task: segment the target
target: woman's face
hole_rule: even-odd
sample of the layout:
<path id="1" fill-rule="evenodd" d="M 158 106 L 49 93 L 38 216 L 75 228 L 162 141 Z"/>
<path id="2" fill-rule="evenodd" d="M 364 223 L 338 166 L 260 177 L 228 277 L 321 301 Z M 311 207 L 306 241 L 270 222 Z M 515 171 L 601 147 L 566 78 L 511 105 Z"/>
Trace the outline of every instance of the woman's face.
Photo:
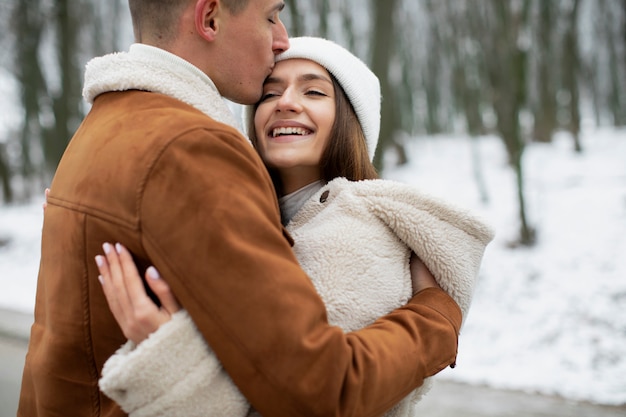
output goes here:
<path id="1" fill-rule="evenodd" d="M 255 115 L 254 121 L 259 153 L 266 165 L 276 169 L 282 178 L 286 194 L 321 178 L 320 163 L 321 157 L 326 147 L 335 118 L 335 94 L 331 78 L 327 70 L 318 64 L 304 59 L 290 59 L 277 63 L 273 71 L 264 84 L 262 98 Z"/>

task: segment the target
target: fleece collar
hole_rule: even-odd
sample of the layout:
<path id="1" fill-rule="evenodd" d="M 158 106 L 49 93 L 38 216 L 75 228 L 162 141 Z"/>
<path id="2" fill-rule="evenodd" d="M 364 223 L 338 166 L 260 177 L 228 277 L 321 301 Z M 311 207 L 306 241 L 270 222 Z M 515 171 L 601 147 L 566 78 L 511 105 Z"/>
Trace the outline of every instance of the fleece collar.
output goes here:
<path id="1" fill-rule="evenodd" d="M 164 50 L 146 45 L 140 44 L 132 44 L 128 52 L 119 52 L 92 59 L 86 66 L 83 96 L 88 103 L 92 104 L 95 97 L 102 93 L 114 91 L 139 90 L 148 91 L 163 94 L 179 100 L 201 111 L 216 121 L 238 128 L 235 118 L 225 101 L 210 78 L 195 66 L 179 57 Z"/>

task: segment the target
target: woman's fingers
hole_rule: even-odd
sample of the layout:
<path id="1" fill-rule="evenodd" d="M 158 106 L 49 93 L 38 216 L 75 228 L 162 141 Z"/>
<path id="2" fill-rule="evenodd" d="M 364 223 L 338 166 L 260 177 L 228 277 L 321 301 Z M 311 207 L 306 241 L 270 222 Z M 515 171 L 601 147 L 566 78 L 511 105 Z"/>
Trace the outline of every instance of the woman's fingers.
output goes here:
<path id="1" fill-rule="evenodd" d="M 47 202 L 50 190 L 49 188 L 46 188 L 44 193 L 45 195 L 45 200 L 43 204 L 42 205 L 44 212 L 47 207 Z"/>
<path id="2" fill-rule="evenodd" d="M 146 280 L 149 286 L 161 302 L 162 306 L 170 315 L 180 310 L 182 307 L 171 291 L 169 286 L 160 276 L 157 270 L 151 265 L 146 271 Z"/>
<path id="3" fill-rule="evenodd" d="M 146 308 L 149 311 L 156 309 L 156 306 L 147 294 L 138 270 L 130 253 L 124 246 L 118 243 L 115 246 L 116 253 L 118 254 L 122 273 L 122 278 L 127 295 L 132 306 L 135 311 L 139 312 Z"/>
<path id="4" fill-rule="evenodd" d="M 126 324 L 129 320 L 127 316 L 132 315 L 132 307 L 128 298 L 124 284 L 122 272 L 117 254 L 108 242 L 103 245 L 105 256 L 100 255 L 96 256 L 96 261 L 100 274 L 99 278 L 107 301 L 110 309 L 113 315 L 123 331 Z M 124 330 L 124 335 L 128 336 Z"/>
<path id="5" fill-rule="evenodd" d="M 180 306 L 163 280 L 159 279 L 155 286 L 155 293 L 165 307 L 159 308 L 148 295 L 131 254 L 124 246 L 118 243 L 114 247 L 106 242 L 103 246 L 106 255 L 95 257 L 101 276 L 101 280 L 106 299 L 115 318 L 126 337 L 136 343 L 140 343 L 163 324 L 171 319 L 171 314 L 179 310 Z M 165 303 L 161 300 L 162 296 Z"/>
<path id="6" fill-rule="evenodd" d="M 111 301 L 115 302 L 120 308 L 120 312 L 125 318 L 132 313 L 132 301 L 129 296 L 125 278 L 119 255 L 111 243 L 104 243 L 103 248 L 107 262 L 110 277 L 108 281 L 109 285 L 109 303 L 111 306 Z"/>

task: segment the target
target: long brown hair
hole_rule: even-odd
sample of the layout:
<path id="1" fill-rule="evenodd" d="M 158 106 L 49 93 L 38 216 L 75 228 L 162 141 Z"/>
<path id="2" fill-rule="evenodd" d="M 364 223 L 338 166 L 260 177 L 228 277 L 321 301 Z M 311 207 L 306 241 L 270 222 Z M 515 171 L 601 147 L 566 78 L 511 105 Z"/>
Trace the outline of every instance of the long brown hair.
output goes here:
<path id="1" fill-rule="evenodd" d="M 320 161 L 322 180 L 328 182 L 337 177 L 343 177 L 351 181 L 357 181 L 369 179 L 377 179 L 379 176 L 374 166 L 371 162 L 364 133 L 355 112 L 342 87 L 333 75 L 329 74 L 333 84 L 335 95 L 335 105 L 336 109 L 335 118 L 326 147 Z M 256 104 L 249 118 L 248 132 L 250 140 L 258 150 L 258 141 L 254 125 L 254 114 L 259 104 Z M 279 196 L 283 195 L 282 183 L 277 170 L 271 167 L 267 167 L 277 192 Z"/>

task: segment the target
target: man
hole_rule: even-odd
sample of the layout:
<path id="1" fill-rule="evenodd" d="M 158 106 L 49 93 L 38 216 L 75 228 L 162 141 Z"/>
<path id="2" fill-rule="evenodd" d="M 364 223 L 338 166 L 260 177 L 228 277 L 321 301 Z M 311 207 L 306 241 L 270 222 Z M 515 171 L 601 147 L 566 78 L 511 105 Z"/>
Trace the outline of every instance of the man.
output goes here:
<path id="1" fill-rule="evenodd" d="M 129 53 L 91 64 L 88 73 L 105 81 L 106 90 L 84 92 L 94 105 L 66 150 L 51 186 L 44 222 L 35 318 L 24 373 L 18 416 L 120 416 L 125 414 L 98 390 L 97 382 L 104 362 L 125 340 L 109 310 L 99 284 L 94 256 L 100 253 L 102 242 L 120 241 L 133 253 L 138 264 L 153 264 L 161 272 L 238 387 L 255 409 L 265 416 L 336 415 L 372 416 L 382 414 L 427 378 L 454 362 L 461 317 L 459 306 L 426 275 L 416 283 L 417 293 L 407 304 L 363 330 L 347 334 L 327 323 L 323 303 L 291 252 L 290 238 L 282 227 L 273 185 L 258 155 L 241 134 L 227 124 L 235 123 L 220 95 L 245 105 L 259 100 L 262 82 L 272 69 L 274 55 L 288 48 L 287 32 L 279 18 L 283 0 L 129 0 L 136 40 Z"/>

